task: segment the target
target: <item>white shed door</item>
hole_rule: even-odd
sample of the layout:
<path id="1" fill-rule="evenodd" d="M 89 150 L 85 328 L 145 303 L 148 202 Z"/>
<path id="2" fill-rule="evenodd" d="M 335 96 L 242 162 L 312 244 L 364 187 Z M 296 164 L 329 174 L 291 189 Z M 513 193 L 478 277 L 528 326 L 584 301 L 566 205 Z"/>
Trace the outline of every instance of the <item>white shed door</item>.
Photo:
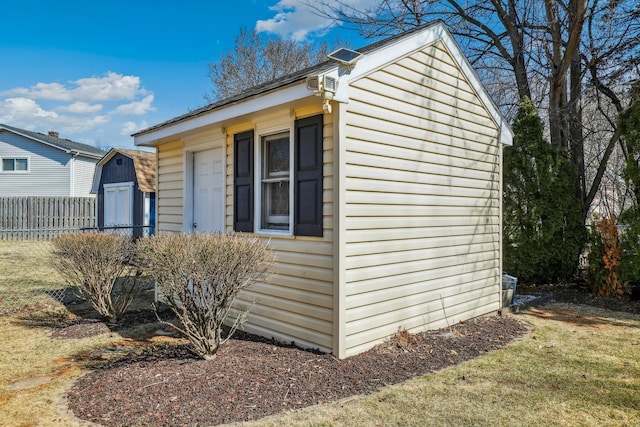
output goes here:
<path id="1" fill-rule="evenodd" d="M 104 227 L 131 227 L 133 224 L 133 183 L 124 183 L 120 184 L 104 184 Z M 130 233 L 132 230 L 130 228 L 122 231 Z"/>
<path id="2" fill-rule="evenodd" d="M 194 153 L 193 159 L 194 163 L 193 168 L 193 220 L 194 218 L 193 230 L 199 232 L 222 232 L 224 223 L 224 206 L 223 187 L 224 183 L 223 170 L 223 148 L 216 148 L 216 149 L 199 152 Z"/>

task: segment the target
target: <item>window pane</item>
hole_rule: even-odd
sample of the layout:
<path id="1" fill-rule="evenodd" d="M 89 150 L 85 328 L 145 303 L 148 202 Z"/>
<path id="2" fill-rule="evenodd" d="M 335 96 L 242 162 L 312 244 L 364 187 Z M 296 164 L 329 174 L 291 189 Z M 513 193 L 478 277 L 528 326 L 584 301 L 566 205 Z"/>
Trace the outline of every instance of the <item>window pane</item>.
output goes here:
<path id="1" fill-rule="evenodd" d="M 289 213 L 289 182 L 278 182 L 268 184 L 270 188 L 269 193 L 270 198 L 269 203 L 269 215 L 272 216 L 283 215 L 288 217 Z"/>
<path id="2" fill-rule="evenodd" d="M 16 159 L 15 162 L 15 170 L 20 171 L 27 171 L 28 169 L 28 163 L 27 159 Z"/>
<path id="3" fill-rule="evenodd" d="M 262 229 L 289 230 L 290 166 L 290 145 L 289 132 L 269 136 L 262 139 L 262 166 L 261 225 Z"/>
<path id="4" fill-rule="evenodd" d="M 283 181 L 281 182 L 272 182 L 263 184 L 262 204 L 262 228 L 267 229 L 279 229 L 286 230 L 289 226 L 289 181 Z"/>
<path id="5" fill-rule="evenodd" d="M 289 141 L 288 136 L 284 137 L 280 137 L 276 139 L 266 140 L 266 153 L 267 157 L 266 162 L 266 177 L 289 176 Z"/>
<path id="6" fill-rule="evenodd" d="M 5 171 L 11 171 L 15 170 L 14 167 L 14 159 L 3 159 L 2 162 L 2 170 Z"/>

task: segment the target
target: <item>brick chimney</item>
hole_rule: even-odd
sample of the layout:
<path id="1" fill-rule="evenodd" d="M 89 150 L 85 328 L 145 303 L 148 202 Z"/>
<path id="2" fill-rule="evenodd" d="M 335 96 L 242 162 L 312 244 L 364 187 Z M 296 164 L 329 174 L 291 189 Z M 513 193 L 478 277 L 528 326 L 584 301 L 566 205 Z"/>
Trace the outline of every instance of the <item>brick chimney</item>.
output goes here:
<path id="1" fill-rule="evenodd" d="M 50 137 L 59 138 L 59 133 L 56 131 L 49 131 L 48 134 Z"/>

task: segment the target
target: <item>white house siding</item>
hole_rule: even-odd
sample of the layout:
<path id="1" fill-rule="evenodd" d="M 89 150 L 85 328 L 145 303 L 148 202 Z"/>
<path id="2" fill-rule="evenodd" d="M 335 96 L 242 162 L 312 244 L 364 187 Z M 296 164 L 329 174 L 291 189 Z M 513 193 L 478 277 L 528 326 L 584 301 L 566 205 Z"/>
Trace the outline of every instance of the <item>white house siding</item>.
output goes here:
<path id="1" fill-rule="evenodd" d="M 264 235 L 264 241 L 274 250 L 276 258 L 273 273 L 267 283 L 259 283 L 240 295 L 238 307 L 252 306 L 244 327 L 246 331 L 312 348 L 318 348 L 324 351 L 332 351 L 333 321 L 333 182 L 333 125 L 330 115 L 324 115 L 324 132 L 323 237 L 286 236 L 274 234 Z M 227 167 L 226 229 L 230 232 L 233 228 L 233 134 L 254 129 L 257 142 L 261 134 L 290 129 L 293 138 L 294 119 L 323 113 L 317 98 L 313 97 L 314 105 L 289 108 L 277 108 L 268 110 L 243 124 L 237 124 L 226 129 L 227 137 L 226 153 Z"/>
<path id="2" fill-rule="evenodd" d="M 95 197 L 95 194 L 91 194 L 92 182 L 96 164 L 100 159 L 92 159 L 79 156 L 73 157 L 73 164 L 72 168 L 73 174 L 73 192 L 72 196 L 77 197 Z"/>
<path id="3" fill-rule="evenodd" d="M 70 178 L 70 155 L 61 150 L 57 149 L 10 132 L 0 130 L 0 157 L 27 157 L 29 161 L 29 173 L 6 173 L 0 172 L 0 196 L 70 196 L 71 183 Z"/>
<path id="4" fill-rule="evenodd" d="M 351 83 L 349 90 L 350 101 L 346 108 L 345 149 L 345 285 L 344 312 L 345 320 L 344 355 L 349 356 L 365 350 L 401 328 L 414 331 L 440 327 L 497 310 L 499 306 L 500 248 L 500 208 L 498 127 L 484 107 L 444 46 L 439 42 Z"/>
<path id="5" fill-rule="evenodd" d="M 158 232 L 183 232 L 183 194 L 184 184 L 183 173 L 184 169 L 183 150 L 183 144 L 180 140 L 170 143 L 159 145 L 157 149 L 158 160 L 157 213 L 157 228 Z"/>

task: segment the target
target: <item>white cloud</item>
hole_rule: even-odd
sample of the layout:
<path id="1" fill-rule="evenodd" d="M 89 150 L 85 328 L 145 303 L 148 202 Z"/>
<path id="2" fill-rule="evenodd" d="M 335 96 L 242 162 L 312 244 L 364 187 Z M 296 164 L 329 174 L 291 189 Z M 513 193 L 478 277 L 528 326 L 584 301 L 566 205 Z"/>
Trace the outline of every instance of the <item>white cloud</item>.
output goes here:
<path id="1" fill-rule="evenodd" d="M 136 76 L 127 76 L 109 71 L 105 76 L 82 78 L 75 81 L 71 81 L 66 85 L 58 83 L 38 83 L 28 88 L 21 87 L 3 91 L 0 95 L 9 96 L 19 96 L 32 99 L 36 99 L 60 101 L 82 101 L 86 102 L 132 100 L 138 95 L 146 95 L 147 93 L 141 86 L 140 78 Z"/>
<path id="2" fill-rule="evenodd" d="M 54 119 L 58 118 L 58 113 L 51 111 L 44 110 L 38 103 L 30 99 L 21 97 L 17 97 L 13 98 L 8 98 L 0 101 L 0 123 L 11 124 L 17 122 L 21 122 L 26 119 L 34 120 L 32 119 Z"/>
<path id="3" fill-rule="evenodd" d="M 0 101 L 0 122 L 22 128 L 44 132 L 48 130 L 56 130 L 60 133 L 62 137 L 69 137 L 74 134 L 90 130 L 96 126 L 102 125 L 108 123 L 110 119 L 108 115 L 98 115 L 87 117 L 86 116 L 78 117 L 70 115 L 63 115 L 56 112 L 47 110 L 31 99 L 23 98 L 8 98 Z"/>
<path id="4" fill-rule="evenodd" d="M 109 71 L 105 77 L 93 77 L 80 79 L 75 82 L 78 87 L 73 90 L 74 99 L 89 101 L 114 101 L 128 99 L 134 99 L 136 95 L 141 92 L 140 83 L 140 78 L 136 76 L 126 76 Z"/>
<path id="5" fill-rule="evenodd" d="M 154 99 L 154 95 L 149 95 L 140 101 L 136 101 L 128 104 L 124 104 L 119 106 L 115 109 L 113 113 L 119 115 L 142 115 L 147 113 L 151 111 L 157 110 L 151 105 Z"/>
<path id="6" fill-rule="evenodd" d="M 130 134 L 149 126 L 145 120 L 138 123 L 131 121 L 132 116 L 143 117 L 156 110 L 153 104 L 155 98 L 153 93 L 144 89 L 140 77 L 112 72 L 108 72 L 103 75 L 87 77 L 65 83 L 53 82 L 39 82 L 27 87 L 16 87 L 0 92 L 0 123 L 45 133 L 50 130 L 58 131 L 61 137 L 91 144 L 97 142 L 115 146 L 125 146 L 131 143 Z"/>
<path id="7" fill-rule="evenodd" d="M 299 41 L 305 40 L 314 37 L 321 37 L 337 24 L 330 19 L 325 17 L 319 16 L 317 11 L 307 4 L 310 0 L 281 0 L 269 9 L 276 13 L 271 19 L 263 20 L 257 20 L 255 28 L 257 32 L 266 32 L 276 34 L 284 38 Z M 327 0 L 329 5 L 340 3 L 348 7 L 362 10 L 379 3 L 379 0 L 343 0 L 339 2 L 335 0 Z"/>
<path id="8" fill-rule="evenodd" d="M 65 106 L 58 107 L 57 110 L 60 111 L 73 113 L 80 114 L 88 114 L 95 113 L 103 109 L 103 104 L 90 104 L 83 101 L 79 101 L 72 104 Z"/>
<path id="9" fill-rule="evenodd" d="M 20 87 L 3 92 L 1 95 L 16 96 L 32 99 L 43 99 L 61 101 L 68 101 L 72 99 L 68 89 L 59 83 L 37 83 L 37 84 L 28 88 Z"/>
<path id="10" fill-rule="evenodd" d="M 65 116 L 63 120 L 60 121 L 62 132 L 59 133 L 75 134 L 88 131 L 98 126 L 106 124 L 110 122 L 110 117 L 107 115 L 96 115 L 98 116 L 86 117 L 73 117 Z"/>
<path id="11" fill-rule="evenodd" d="M 129 136 L 134 133 L 140 130 L 145 129 L 149 127 L 146 121 L 142 121 L 141 123 L 137 124 L 132 121 L 128 121 L 123 124 L 123 125 L 121 129 L 120 134 L 125 136 Z"/>

